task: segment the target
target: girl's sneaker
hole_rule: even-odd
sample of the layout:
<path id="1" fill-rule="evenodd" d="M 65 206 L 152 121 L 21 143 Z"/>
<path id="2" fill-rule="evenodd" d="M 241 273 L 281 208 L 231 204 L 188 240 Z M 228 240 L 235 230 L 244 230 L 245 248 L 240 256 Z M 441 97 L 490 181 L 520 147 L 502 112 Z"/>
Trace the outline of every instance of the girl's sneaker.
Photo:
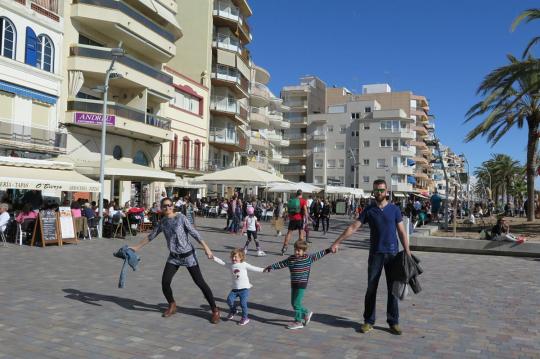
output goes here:
<path id="1" fill-rule="evenodd" d="M 242 326 L 246 325 L 250 322 L 249 318 L 242 318 L 240 322 L 238 322 L 238 325 Z"/>
<path id="2" fill-rule="evenodd" d="M 262 257 L 262 256 L 266 256 L 266 253 L 263 251 L 259 249 L 257 252 L 257 256 Z"/>
<path id="3" fill-rule="evenodd" d="M 227 320 L 232 320 L 234 317 L 238 312 L 238 310 L 234 311 L 236 312 L 230 312 L 227 317 Z"/>
<path id="4" fill-rule="evenodd" d="M 247 255 L 248 251 L 247 247 L 245 247 L 244 250 L 244 254 Z"/>
<path id="5" fill-rule="evenodd" d="M 295 330 L 304 328 L 304 325 L 300 322 L 294 322 L 286 327 L 288 328 L 286 329 Z"/>

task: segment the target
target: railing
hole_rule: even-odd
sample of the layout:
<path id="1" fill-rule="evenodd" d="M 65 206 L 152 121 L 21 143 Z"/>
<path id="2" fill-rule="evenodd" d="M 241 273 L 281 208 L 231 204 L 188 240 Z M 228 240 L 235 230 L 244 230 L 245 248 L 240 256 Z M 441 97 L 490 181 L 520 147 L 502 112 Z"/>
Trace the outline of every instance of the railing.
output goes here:
<path id="1" fill-rule="evenodd" d="M 246 77 L 242 75 L 240 71 L 233 67 L 225 65 L 217 65 L 212 68 L 212 76 L 217 79 L 232 82 L 234 82 L 240 86 L 244 92 L 249 93 L 249 81 Z"/>
<path id="2" fill-rule="evenodd" d="M 325 147 L 321 146 L 322 147 L 314 147 L 312 151 L 314 152 L 312 153 L 323 153 L 325 151 Z"/>
<path id="3" fill-rule="evenodd" d="M 114 115 L 155 127 L 167 130 L 171 130 L 171 120 L 157 115 L 146 113 L 146 112 L 123 105 L 115 103 L 108 102 L 107 111 L 109 115 Z M 74 100 L 68 101 L 67 106 L 68 111 L 77 111 L 94 113 L 98 114 L 102 114 L 103 108 L 103 101 L 96 100 L 77 99 L 79 100 Z"/>
<path id="4" fill-rule="evenodd" d="M 232 20 L 237 22 L 241 21 L 239 8 L 235 6 L 230 2 L 220 1 L 215 0 L 213 6 L 213 11 L 215 15 Z"/>
<path id="5" fill-rule="evenodd" d="M 215 42 L 215 46 L 219 48 L 221 48 L 232 51 L 237 51 L 240 55 L 244 49 L 243 48 L 241 44 L 239 39 L 233 36 L 219 33 L 213 35 L 213 42 Z"/>
<path id="6" fill-rule="evenodd" d="M 247 138 L 239 131 L 235 129 L 221 128 L 217 128 L 213 127 L 215 128 L 210 128 L 209 133 L 209 142 L 217 143 L 236 146 L 243 149 L 247 148 Z"/>
<path id="7" fill-rule="evenodd" d="M 308 106 L 308 102 L 306 101 L 293 101 L 285 100 L 284 103 L 285 106 L 294 107 L 306 107 Z"/>
<path id="8" fill-rule="evenodd" d="M 281 135 L 274 132 L 267 132 L 266 135 L 267 139 L 273 142 L 280 142 L 282 140 L 282 136 Z"/>
<path id="9" fill-rule="evenodd" d="M 226 112 L 236 114 L 242 121 L 247 121 L 248 117 L 248 110 L 243 105 L 239 103 L 237 99 L 233 97 L 219 96 L 212 96 L 211 98 L 210 109 L 222 112 Z"/>
<path id="10" fill-rule="evenodd" d="M 288 133 L 290 134 L 286 134 L 284 139 L 291 140 L 289 141 L 307 140 L 307 138 L 306 134 L 302 134 Z"/>
<path id="11" fill-rule="evenodd" d="M 163 156 L 162 161 L 161 168 L 169 170 L 179 170 L 201 172 L 208 172 L 208 162 L 204 162 L 199 158 L 191 157 L 187 158 L 182 156 L 170 156 Z"/>
<path id="12" fill-rule="evenodd" d="M 284 165 L 282 168 L 282 173 L 305 173 L 306 171 L 306 166 L 304 165 Z"/>
<path id="13" fill-rule="evenodd" d="M 28 146 L 43 146 L 50 147 L 52 152 L 66 152 L 67 134 L 56 131 L 52 131 L 35 127 L 18 124 L 12 122 L 0 121 L 0 141 L 11 141 L 14 147 L 21 147 L 28 148 Z"/>
<path id="14" fill-rule="evenodd" d="M 123 1 L 107 0 L 73 0 L 73 4 L 85 4 L 97 6 L 117 10 L 128 16 L 138 22 L 142 24 L 159 35 L 165 38 L 170 42 L 174 42 L 176 39 L 175 35 L 171 32 L 162 27 L 155 23 L 147 17 L 130 6 Z"/>
<path id="15" fill-rule="evenodd" d="M 251 94 L 257 96 L 262 97 L 266 99 L 270 99 L 270 92 L 267 86 L 263 84 L 256 82 L 252 82 L 251 85 Z"/>
<path id="16" fill-rule="evenodd" d="M 288 117 L 288 120 L 290 124 L 307 124 L 307 117 L 305 116 L 301 117 Z"/>
<path id="17" fill-rule="evenodd" d="M 283 149 L 282 151 L 282 155 L 290 157 L 306 157 L 308 153 L 308 151 L 304 149 Z"/>
<path id="18" fill-rule="evenodd" d="M 249 140 L 251 146 L 254 146 L 268 148 L 269 146 L 269 141 L 266 139 L 262 138 L 252 134 L 252 135 Z"/>
<path id="19" fill-rule="evenodd" d="M 117 58 L 116 62 L 120 63 L 164 83 L 172 86 L 173 80 L 172 76 L 160 71 L 141 61 L 127 55 Z M 70 56 L 77 56 L 108 60 L 112 60 L 112 55 L 110 49 L 93 46 L 84 45 L 70 46 Z"/>
<path id="20" fill-rule="evenodd" d="M 33 3 L 43 8 L 56 14 L 58 14 L 58 0 L 30 0 L 32 4 Z"/>

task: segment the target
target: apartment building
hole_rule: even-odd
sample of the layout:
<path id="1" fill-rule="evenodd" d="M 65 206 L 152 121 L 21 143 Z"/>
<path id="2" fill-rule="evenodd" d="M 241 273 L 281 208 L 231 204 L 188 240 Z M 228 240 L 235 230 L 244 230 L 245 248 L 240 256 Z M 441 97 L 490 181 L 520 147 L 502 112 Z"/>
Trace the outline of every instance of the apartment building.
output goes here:
<path id="1" fill-rule="evenodd" d="M 313 175 L 308 162 L 313 162 L 313 155 L 308 149 L 308 114 L 315 114 L 324 113 L 326 108 L 326 84 L 316 76 L 307 76 L 300 78 L 300 85 L 286 86 L 282 88 L 281 95 L 284 105 L 290 109 L 288 113 L 284 114 L 284 119 L 290 124 L 290 128 L 284 131 L 284 139 L 289 140 L 289 146 L 283 150 L 283 156 L 289 159 L 289 164 L 282 166 L 282 173 L 286 179 L 296 182 L 300 181 L 309 182 L 313 182 Z"/>
<path id="2" fill-rule="evenodd" d="M 106 188 L 104 197 L 123 204 L 129 200 L 135 206 L 149 206 L 157 199 L 164 188 L 164 183 L 176 181 L 175 174 L 161 170 L 162 145 L 175 140 L 170 111 L 171 101 L 177 97 L 173 75 L 163 68 L 177 53 L 176 42 L 184 35 L 175 15 L 179 10 L 175 0 L 152 1 L 73 0 L 64 2 L 65 25 L 64 50 L 67 57 L 63 75 L 65 79 L 62 88 L 62 108 L 65 112 L 61 122 L 68 128 L 70 133 L 67 144 L 67 158 L 74 163 L 78 171 L 92 178 L 99 178 L 100 130 L 102 120 L 107 120 L 106 158 L 105 167 Z M 113 49 L 120 47 L 124 50 L 124 55 L 117 56 L 108 91 L 108 114 L 106 119 L 102 119 L 104 101 L 103 84 L 113 56 L 119 53 Z"/>
<path id="3" fill-rule="evenodd" d="M 251 31 L 246 19 L 253 14 L 246 0 L 214 0 L 212 13 L 213 17 L 211 88 L 210 108 L 209 151 L 209 161 L 212 168 L 219 169 L 226 168 L 240 164 L 242 155 L 248 150 L 249 133 L 249 112 L 250 88 L 252 61 L 246 46 L 252 39 Z"/>
<path id="4" fill-rule="evenodd" d="M 283 113 L 288 111 L 287 107 L 283 105 L 283 100 L 277 97 L 268 89 L 267 85 L 270 79 L 270 75 L 267 70 L 257 65 L 253 65 L 250 100 L 250 119 L 249 126 L 250 130 L 249 149 L 246 160 L 247 165 L 276 174 L 280 174 L 280 166 L 288 163 L 288 159 L 282 156 L 282 147 L 289 145 L 289 141 L 283 138 L 283 131 L 289 128 L 290 124 L 283 119 Z"/>
<path id="5" fill-rule="evenodd" d="M 429 130 L 433 128 L 424 109 L 427 105 L 424 97 L 414 95 L 409 92 L 392 93 L 390 87 L 386 84 L 364 85 L 362 95 L 355 95 L 343 88 L 329 88 L 326 92 L 326 100 L 329 105 L 325 114 L 316 114 L 308 115 L 308 151 L 312 154 L 312 158 L 308 163 L 312 173 L 314 184 L 325 185 L 335 185 L 360 188 L 370 192 L 373 181 L 377 179 L 385 179 L 394 194 L 398 197 L 410 192 L 427 192 L 433 188 L 432 170 L 430 164 L 432 158 L 431 151 L 424 142 L 431 137 Z"/>

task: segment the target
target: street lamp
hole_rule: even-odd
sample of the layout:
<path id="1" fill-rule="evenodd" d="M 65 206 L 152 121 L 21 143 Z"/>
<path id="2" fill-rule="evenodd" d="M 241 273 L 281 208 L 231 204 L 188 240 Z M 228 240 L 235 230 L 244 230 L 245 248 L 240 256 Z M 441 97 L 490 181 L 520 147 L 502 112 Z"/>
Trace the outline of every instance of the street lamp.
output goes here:
<path id="1" fill-rule="evenodd" d="M 471 209 L 470 204 L 471 206 L 470 199 L 470 167 L 467 158 L 466 158 L 464 153 L 458 156 L 462 159 L 467 166 L 467 208 L 470 213 Z"/>
<path id="2" fill-rule="evenodd" d="M 120 78 L 123 76 L 114 70 L 114 65 L 117 59 L 117 58 L 125 56 L 125 52 L 122 46 L 122 42 L 120 42 L 119 47 L 110 49 L 110 54 L 112 58 L 110 65 L 105 75 L 105 82 L 103 88 L 103 110 L 102 117 L 101 140 L 100 165 L 100 186 L 101 194 L 99 198 L 99 221 L 98 230 L 100 237 L 102 236 L 104 215 L 103 217 L 103 201 L 105 190 L 104 176 L 105 168 L 106 133 L 107 119 L 107 112 L 109 80 L 111 78 Z"/>
<path id="3" fill-rule="evenodd" d="M 356 157 L 352 148 L 349 148 L 349 152 L 351 157 L 353 161 L 354 178 L 353 179 L 353 187 L 356 188 L 357 174 L 357 170 L 358 164 L 356 160 Z"/>

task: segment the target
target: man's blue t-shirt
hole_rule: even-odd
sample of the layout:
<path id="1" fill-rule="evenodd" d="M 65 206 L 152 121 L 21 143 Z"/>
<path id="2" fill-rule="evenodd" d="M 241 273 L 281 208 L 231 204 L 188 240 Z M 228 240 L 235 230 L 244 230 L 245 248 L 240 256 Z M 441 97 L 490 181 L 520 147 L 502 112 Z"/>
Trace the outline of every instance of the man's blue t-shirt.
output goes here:
<path id="1" fill-rule="evenodd" d="M 434 194 L 431 198 L 431 209 L 432 213 L 434 213 L 438 212 L 441 206 L 442 198 L 438 194 Z"/>
<path id="2" fill-rule="evenodd" d="M 368 223 L 370 228 L 370 253 L 389 253 L 396 254 L 399 250 L 397 232 L 397 224 L 402 222 L 402 216 L 399 207 L 389 202 L 385 207 L 380 208 L 375 204 L 370 205 L 359 215 L 358 220 L 362 222 L 362 224 Z"/>

